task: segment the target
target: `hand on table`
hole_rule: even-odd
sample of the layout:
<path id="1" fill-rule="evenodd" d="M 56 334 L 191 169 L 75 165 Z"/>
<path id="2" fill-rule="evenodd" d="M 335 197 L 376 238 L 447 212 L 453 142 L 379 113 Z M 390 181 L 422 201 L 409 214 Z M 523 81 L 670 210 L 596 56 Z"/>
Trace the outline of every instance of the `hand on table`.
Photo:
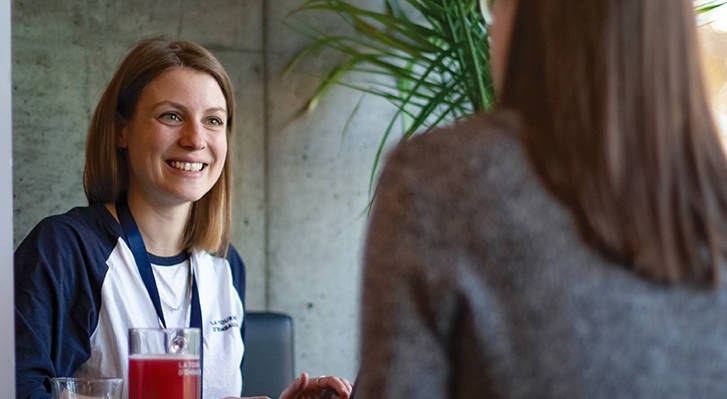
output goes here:
<path id="1" fill-rule="evenodd" d="M 300 377 L 293 381 L 280 395 L 279 399 L 349 399 L 353 386 L 346 378 L 330 377 L 309 378 L 307 373 L 303 373 Z M 237 398 L 229 397 L 225 399 L 272 399 L 266 396 Z"/>
<path id="2" fill-rule="evenodd" d="M 293 381 L 281 394 L 279 399 L 332 399 L 336 398 L 345 399 L 349 399 L 352 389 L 352 385 L 347 379 L 335 377 L 330 377 L 309 378 L 307 373 L 303 373 L 300 377 Z"/>

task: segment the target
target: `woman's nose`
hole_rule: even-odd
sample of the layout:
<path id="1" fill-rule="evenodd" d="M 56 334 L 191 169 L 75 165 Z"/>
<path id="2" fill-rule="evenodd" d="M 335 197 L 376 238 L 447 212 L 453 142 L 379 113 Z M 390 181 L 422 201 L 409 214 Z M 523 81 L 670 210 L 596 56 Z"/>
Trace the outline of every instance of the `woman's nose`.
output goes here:
<path id="1" fill-rule="evenodd" d="M 205 146 L 204 128 L 201 123 L 197 122 L 193 122 L 191 123 L 187 123 L 182 130 L 182 133 L 179 140 L 179 143 L 181 147 L 191 150 L 199 150 L 204 148 Z"/>

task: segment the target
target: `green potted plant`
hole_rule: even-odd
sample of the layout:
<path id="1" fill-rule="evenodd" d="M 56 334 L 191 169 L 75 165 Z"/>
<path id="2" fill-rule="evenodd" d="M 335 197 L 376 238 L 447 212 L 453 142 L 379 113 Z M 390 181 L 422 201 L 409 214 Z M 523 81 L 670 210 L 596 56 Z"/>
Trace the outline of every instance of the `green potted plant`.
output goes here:
<path id="1" fill-rule="evenodd" d="M 397 109 L 381 139 L 374 161 L 370 177 L 369 192 L 371 192 L 382 152 L 395 126 L 403 126 L 402 139 L 435 126 L 453 121 L 492 107 L 495 101 L 489 62 L 489 44 L 484 3 L 491 0 L 383 0 L 384 11 L 375 11 L 358 7 L 345 0 L 308 0 L 293 13 L 317 11 L 333 13 L 355 29 L 354 35 L 332 35 L 309 26 L 298 29 L 310 37 L 311 42 L 296 54 L 286 69 L 292 69 L 302 59 L 322 49 L 332 50 L 346 56 L 344 61 L 334 66 L 307 102 L 307 111 L 313 111 L 321 98 L 335 85 L 340 85 L 383 98 L 391 102 Z M 715 9 L 727 2 L 710 0 L 695 2 L 696 12 L 702 13 Z M 349 79 L 350 72 L 362 73 L 368 78 L 363 82 L 356 82 Z"/>

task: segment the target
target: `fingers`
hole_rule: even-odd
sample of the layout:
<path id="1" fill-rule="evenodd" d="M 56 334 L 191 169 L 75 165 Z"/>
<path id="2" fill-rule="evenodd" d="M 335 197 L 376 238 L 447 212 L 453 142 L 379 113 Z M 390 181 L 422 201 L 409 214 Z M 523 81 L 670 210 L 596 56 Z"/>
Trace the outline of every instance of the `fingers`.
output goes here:
<path id="1" fill-rule="evenodd" d="M 309 381 L 309 377 L 307 373 L 305 372 L 303 372 L 299 378 L 299 379 L 301 382 L 301 387 L 305 387 L 307 385 Z"/>
<path id="2" fill-rule="evenodd" d="M 310 379 L 307 373 L 302 373 L 300 377 L 293 381 L 290 386 L 282 392 L 279 399 L 331 399 L 335 398 L 344 399 L 348 399 L 353 388 L 352 384 L 344 378 L 332 377 L 322 377 Z"/>
<path id="3" fill-rule="evenodd" d="M 347 389 L 347 391 L 349 395 L 350 396 L 353 390 L 353 385 L 351 382 L 344 378 L 341 378 Z"/>
<path id="4" fill-rule="evenodd" d="M 309 379 L 307 373 L 303 373 L 300 377 L 296 379 L 280 394 L 279 399 L 300 399 L 300 394 L 308 383 L 309 383 Z"/>
<path id="5" fill-rule="evenodd" d="M 352 385 L 347 379 L 336 377 L 322 377 L 311 380 L 310 387 L 316 391 L 323 392 L 326 390 L 333 391 L 340 398 L 349 398 L 352 389 Z"/>

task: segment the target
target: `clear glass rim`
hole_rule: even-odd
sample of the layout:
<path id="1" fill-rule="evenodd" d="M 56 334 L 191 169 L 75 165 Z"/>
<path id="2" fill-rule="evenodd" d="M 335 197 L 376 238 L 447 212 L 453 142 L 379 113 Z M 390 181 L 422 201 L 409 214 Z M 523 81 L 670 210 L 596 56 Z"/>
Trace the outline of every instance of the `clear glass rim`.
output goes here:
<path id="1" fill-rule="evenodd" d="M 51 381 L 66 382 L 92 383 L 98 383 L 119 382 L 123 382 L 123 378 L 117 377 L 107 377 L 109 378 L 103 377 L 91 378 L 75 377 L 51 377 L 50 379 Z"/>
<path id="2" fill-rule="evenodd" d="M 199 327 L 171 328 L 152 327 L 136 328 L 133 327 L 128 329 L 128 353 L 130 357 L 143 354 L 170 355 L 186 354 L 201 357 L 203 341 L 202 331 Z"/>
<path id="3" fill-rule="evenodd" d="M 127 330 L 130 332 L 134 331 L 145 332 L 157 331 L 161 332 L 168 331 L 177 331 L 192 332 L 194 331 L 199 332 L 202 330 L 198 327 L 194 327 L 174 328 L 152 327 L 132 327 Z"/>

